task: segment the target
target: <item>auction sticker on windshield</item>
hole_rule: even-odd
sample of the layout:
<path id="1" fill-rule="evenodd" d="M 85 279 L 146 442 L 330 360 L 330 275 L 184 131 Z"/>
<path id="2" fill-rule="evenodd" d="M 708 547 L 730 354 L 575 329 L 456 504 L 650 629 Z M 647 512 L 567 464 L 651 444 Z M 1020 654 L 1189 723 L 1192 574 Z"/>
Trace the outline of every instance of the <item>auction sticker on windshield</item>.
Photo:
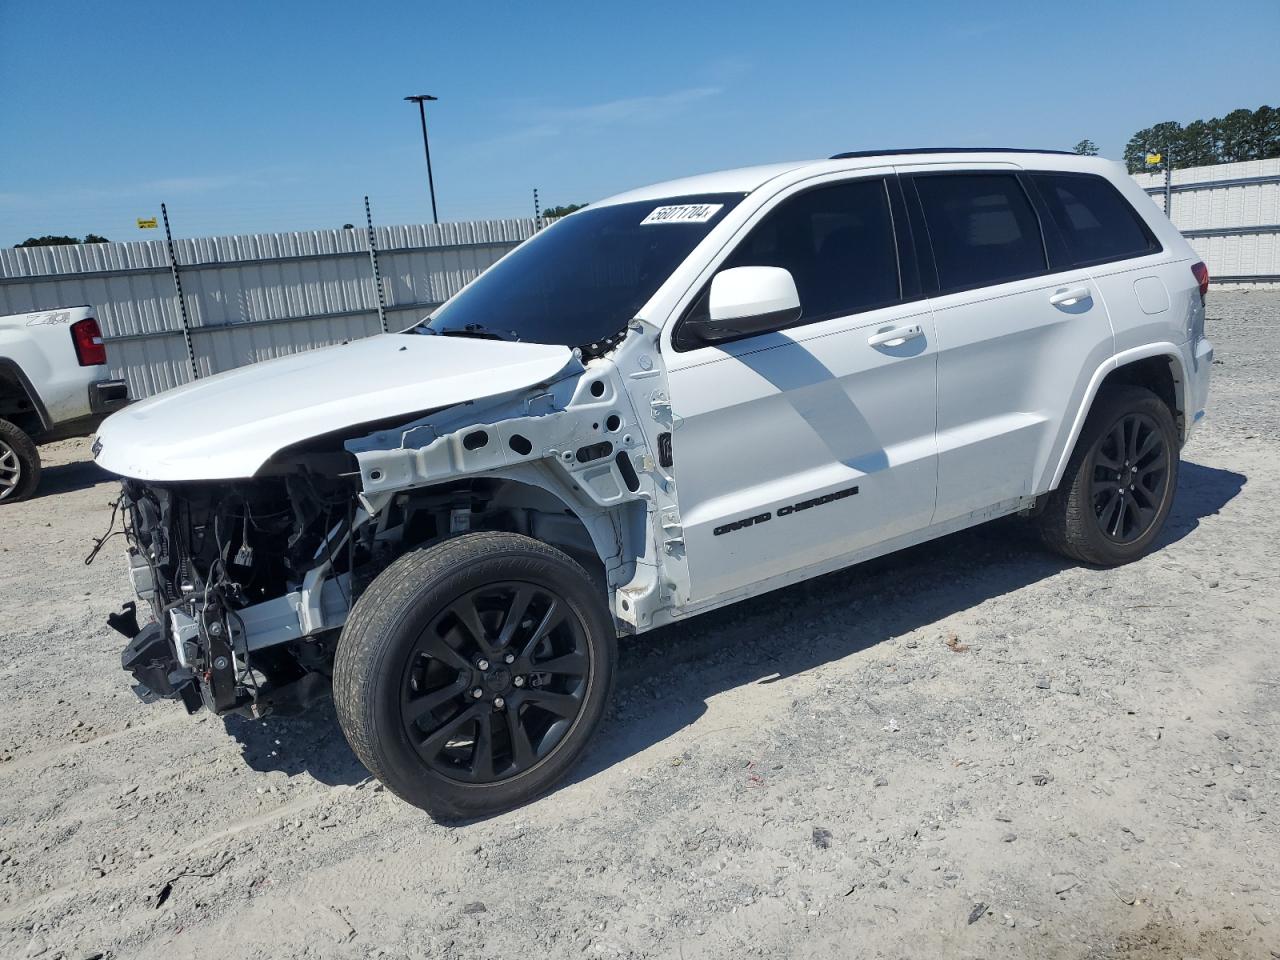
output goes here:
<path id="1" fill-rule="evenodd" d="M 683 204 L 657 207 L 641 221 L 641 225 L 672 223 L 706 223 L 722 209 L 723 204 Z"/>

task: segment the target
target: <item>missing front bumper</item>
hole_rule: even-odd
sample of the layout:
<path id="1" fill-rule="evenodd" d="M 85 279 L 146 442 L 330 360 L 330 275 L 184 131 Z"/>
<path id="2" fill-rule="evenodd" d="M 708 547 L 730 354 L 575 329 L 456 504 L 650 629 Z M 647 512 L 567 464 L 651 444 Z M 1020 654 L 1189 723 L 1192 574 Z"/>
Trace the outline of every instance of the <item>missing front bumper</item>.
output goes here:
<path id="1" fill-rule="evenodd" d="M 143 703 L 151 703 L 161 699 L 181 699 L 190 714 L 196 712 L 202 704 L 195 680 L 190 670 L 181 666 L 174 655 L 171 646 L 160 625 L 155 622 L 140 628 L 122 652 L 121 666 L 135 678 L 134 691 Z"/>

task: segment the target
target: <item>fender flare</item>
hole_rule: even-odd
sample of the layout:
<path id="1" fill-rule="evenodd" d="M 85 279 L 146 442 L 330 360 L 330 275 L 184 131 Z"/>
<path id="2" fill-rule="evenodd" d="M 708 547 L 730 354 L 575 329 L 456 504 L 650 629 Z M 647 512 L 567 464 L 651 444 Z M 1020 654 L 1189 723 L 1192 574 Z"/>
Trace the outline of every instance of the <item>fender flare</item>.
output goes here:
<path id="1" fill-rule="evenodd" d="M 0 376 L 11 376 L 25 392 L 32 403 L 43 430 L 49 430 L 53 425 L 52 421 L 42 399 L 21 367 L 14 360 L 0 356 Z"/>
<path id="2" fill-rule="evenodd" d="M 1183 434 L 1184 440 L 1188 425 L 1185 416 L 1190 404 L 1190 384 L 1187 374 L 1182 350 L 1175 343 L 1165 341 L 1146 344 L 1120 352 L 1107 359 L 1094 372 L 1076 415 L 1067 441 L 1052 476 L 1048 489 L 1056 489 L 1060 483 L 1098 391 L 1107 376 L 1119 368 L 1150 357 L 1167 357 L 1175 366 L 1179 404 L 1184 416 Z"/>

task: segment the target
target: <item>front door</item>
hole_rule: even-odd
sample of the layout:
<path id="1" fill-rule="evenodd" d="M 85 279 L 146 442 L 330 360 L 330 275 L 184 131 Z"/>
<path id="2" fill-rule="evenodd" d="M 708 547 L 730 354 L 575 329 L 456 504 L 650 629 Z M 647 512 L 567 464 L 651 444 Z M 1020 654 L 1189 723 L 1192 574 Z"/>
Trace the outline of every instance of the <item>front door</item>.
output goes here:
<path id="1" fill-rule="evenodd" d="M 926 302 L 904 287 L 900 260 L 911 248 L 895 239 L 896 179 L 881 175 L 795 188 L 756 216 L 718 269 L 762 264 L 787 268 L 794 276 L 803 311 L 799 323 L 727 344 L 699 345 L 669 353 L 667 364 L 673 416 L 674 468 L 694 603 L 745 591 L 753 584 L 809 567 L 928 525 L 933 511 L 936 484 L 935 411 L 936 346 L 932 319 Z"/>

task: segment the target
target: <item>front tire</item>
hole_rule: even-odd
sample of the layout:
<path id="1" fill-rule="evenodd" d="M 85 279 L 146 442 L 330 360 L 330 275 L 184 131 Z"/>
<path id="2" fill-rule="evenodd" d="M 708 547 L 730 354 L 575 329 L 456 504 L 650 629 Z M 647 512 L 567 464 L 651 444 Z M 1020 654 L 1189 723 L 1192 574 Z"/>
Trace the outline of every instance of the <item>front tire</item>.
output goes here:
<path id="1" fill-rule="evenodd" d="M 1051 493 L 1040 519 L 1041 535 L 1051 548 L 1071 559 L 1109 568 L 1131 562 L 1145 554 L 1161 531 L 1171 507 L 1178 476 L 1180 439 L 1174 417 L 1165 403 L 1148 389 L 1128 385 L 1103 388 L 1096 398 L 1058 489 Z"/>
<path id="2" fill-rule="evenodd" d="M 440 819 L 453 820 L 489 815 L 525 803 L 549 789 L 569 771 L 599 725 L 610 697 L 616 662 L 616 637 L 610 613 L 584 570 L 561 551 L 525 536 L 479 531 L 402 555 L 369 586 L 354 607 L 338 644 L 332 681 L 339 724 L 360 761 L 395 794 Z"/>
<path id="3" fill-rule="evenodd" d="M 9 421 L 0 419 L 0 505 L 25 500 L 33 494 L 39 482 L 41 471 L 41 464 L 37 448 L 25 432 Z"/>

